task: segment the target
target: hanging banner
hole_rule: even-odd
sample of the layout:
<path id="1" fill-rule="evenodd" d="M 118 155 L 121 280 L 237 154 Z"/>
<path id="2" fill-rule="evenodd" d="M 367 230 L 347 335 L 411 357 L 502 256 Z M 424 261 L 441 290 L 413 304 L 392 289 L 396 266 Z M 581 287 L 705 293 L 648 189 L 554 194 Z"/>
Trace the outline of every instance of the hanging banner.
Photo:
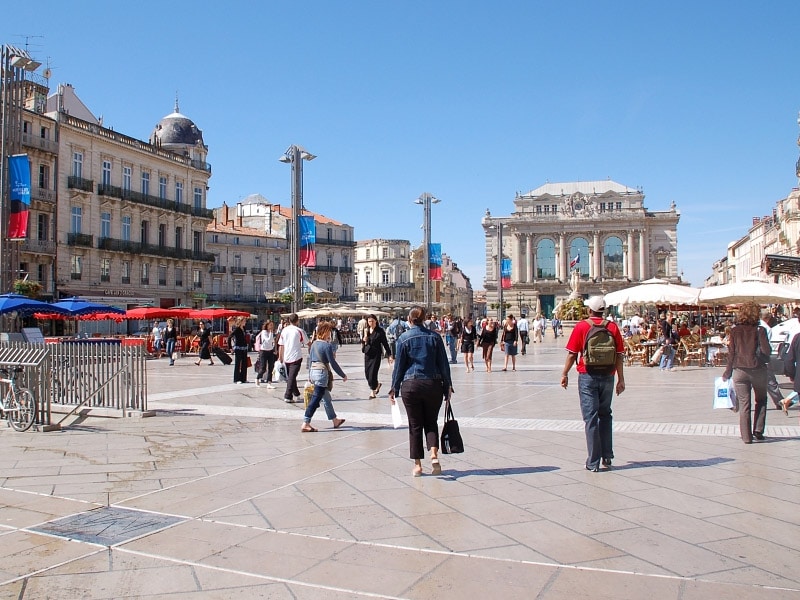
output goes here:
<path id="1" fill-rule="evenodd" d="M 10 210 L 8 228 L 8 239 L 22 239 L 27 238 L 31 186 L 30 181 L 30 166 L 28 156 L 23 154 L 8 157 L 11 196 L 10 194 Z"/>
<path id="2" fill-rule="evenodd" d="M 511 258 L 503 258 L 501 262 L 501 283 L 502 289 L 511 289 Z"/>
<path id="3" fill-rule="evenodd" d="M 307 267 L 316 267 L 316 251 L 312 248 L 300 248 L 300 265 Z"/>
<path id="4" fill-rule="evenodd" d="M 441 244 L 437 243 L 431 243 L 429 246 L 429 280 L 442 280 L 442 261 Z"/>
<path id="5" fill-rule="evenodd" d="M 299 216 L 300 246 L 302 248 L 315 244 L 316 240 L 315 229 L 315 221 L 313 216 Z"/>

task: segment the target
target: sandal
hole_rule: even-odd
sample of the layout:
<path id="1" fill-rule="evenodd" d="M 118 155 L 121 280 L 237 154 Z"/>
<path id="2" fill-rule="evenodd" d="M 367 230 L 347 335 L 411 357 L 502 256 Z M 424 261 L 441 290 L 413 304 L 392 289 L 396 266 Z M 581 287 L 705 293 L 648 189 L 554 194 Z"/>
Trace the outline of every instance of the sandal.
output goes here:
<path id="1" fill-rule="evenodd" d="M 308 424 L 304 424 L 301 429 L 301 432 L 317 432 L 317 429 L 313 427 Z"/>
<path id="2" fill-rule="evenodd" d="M 431 458 L 432 475 L 441 475 L 442 471 L 440 463 L 438 459 L 439 458 L 433 458 L 432 460 Z"/>
<path id="3" fill-rule="evenodd" d="M 412 471 L 413 478 L 414 477 L 421 477 L 423 472 L 422 469 L 421 465 L 417 466 L 415 466 Z"/>
<path id="4" fill-rule="evenodd" d="M 345 421 L 345 419 L 341 418 L 335 418 L 333 421 L 333 425 L 334 429 L 338 429 Z"/>
<path id="5" fill-rule="evenodd" d="M 782 410 L 787 417 L 789 416 L 788 410 L 791 402 L 784 399 L 785 400 L 781 400 L 781 406 Z"/>

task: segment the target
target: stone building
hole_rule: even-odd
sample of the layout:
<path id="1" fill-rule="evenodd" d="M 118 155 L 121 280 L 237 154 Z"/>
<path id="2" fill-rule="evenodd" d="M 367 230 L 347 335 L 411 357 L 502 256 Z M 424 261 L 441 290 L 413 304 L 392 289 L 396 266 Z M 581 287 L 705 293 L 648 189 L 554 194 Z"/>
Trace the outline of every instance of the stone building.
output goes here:
<path id="1" fill-rule="evenodd" d="M 503 290 L 503 312 L 541 312 L 550 317 L 554 308 L 574 291 L 583 297 L 610 292 L 655 277 L 679 283 L 677 227 L 680 215 L 673 201 L 668 211 L 650 211 L 644 205 L 644 192 L 609 180 L 584 182 L 548 183 L 526 194 L 517 194 L 514 200 L 514 211 L 510 216 L 493 217 L 488 209 L 482 223 L 485 232 L 487 301 L 490 316 L 499 306 L 498 283 L 502 259 L 511 259 L 510 286 Z"/>
<path id="2" fill-rule="evenodd" d="M 414 299 L 414 284 L 411 272 L 410 241 L 404 240 L 378 238 L 358 241 L 355 250 L 355 290 L 359 304 L 395 303 L 411 303 Z"/>
<path id="3" fill-rule="evenodd" d="M 203 300 L 209 284 L 208 274 L 215 259 L 205 248 L 206 229 L 214 214 L 206 206 L 206 194 L 211 171 L 201 130 L 177 108 L 157 123 L 147 143 L 107 128 L 83 104 L 69 85 L 59 85 L 58 92 L 47 99 L 47 114 L 57 125 L 60 165 L 55 177 L 57 201 L 57 239 L 56 294 L 61 297 L 78 295 L 91 300 L 105 300 L 121 306 L 145 303 L 166 307 L 181 304 L 191 305 Z"/>

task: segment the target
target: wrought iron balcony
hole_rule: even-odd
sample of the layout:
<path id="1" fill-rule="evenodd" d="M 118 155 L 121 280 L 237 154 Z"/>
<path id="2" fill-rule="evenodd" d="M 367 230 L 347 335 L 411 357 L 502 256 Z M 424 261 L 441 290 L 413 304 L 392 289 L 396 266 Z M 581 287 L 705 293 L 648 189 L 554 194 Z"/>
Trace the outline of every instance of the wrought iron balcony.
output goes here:
<path id="1" fill-rule="evenodd" d="M 271 269 L 270 271 L 270 275 L 275 276 L 286 276 L 286 270 L 284 269 Z"/>
<path id="2" fill-rule="evenodd" d="M 135 203 L 180 213 L 187 214 L 202 218 L 213 219 L 213 209 L 209 209 L 200 207 L 198 208 L 186 203 L 180 203 L 170 200 L 126 189 L 116 186 L 102 184 L 98 184 L 97 189 L 97 193 L 104 196 L 117 198 Z"/>
<path id="3" fill-rule="evenodd" d="M 93 180 L 74 176 L 68 176 L 68 188 L 81 190 L 87 192 L 92 192 L 94 188 Z"/>
<path id="4" fill-rule="evenodd" d="M 30 239 L 29 238 L 22 241 L 20 249 L 23 252 L 47 255 L 56 255 L 56 244 L 54 241 Z"/>
<path id="5" fill-rule="evenodd" d="M 343 273 L 352 273 L 353 270 L 352 267 L 321 265 L 319 264 L 313 267 L 308 267 L 308 271 L 325 272 L 330 272 L 334 273 L 338 272 Z"/>
<path id="6" fill-rule="evenodd" d="M 247 268 L 245 267 L 235 266 L 231 266 L 230 269 L 231 274 L 247 274 Z"/>
<path id="7" fill-rule="evenodd" d="M 203 262 L 215 262 L 216 256 L 211 253 L 194 251 L 189 249 L 161 246 L 111 238 L 99 238 L 97 245 L 98 249 L 129 254 L 142 254 L 181 260 L 193 260 Z"/>
<path id="8" fill-rule="evenodd" d="M 226 273 L 228 267 L 224 266 L 216 265 L 212 265 L 210 269 L 211 274 L 212 273 Z"/>
<path id="9" fill-rule="evenodd" d="M 256 275 L 267 275 L 268 273 L 268 269 L 260 267 L 255 267 L 251 268 L 251 274 Z"/>
<path id="10" fill-rule="evenodd" d="M 69 233 L 67 239 L 67 245 L 74 246 L 93 247 L 93 236 L 89 234 L 75 233 Z"/>
<path id="11" fill-rule="evenodd" d="M 357 245 L 356 241 L 336 240 L 327 238 L 323 238 L 317 237 L 315 243 L 318 245 L 334 246 L 353 247 Z"/>

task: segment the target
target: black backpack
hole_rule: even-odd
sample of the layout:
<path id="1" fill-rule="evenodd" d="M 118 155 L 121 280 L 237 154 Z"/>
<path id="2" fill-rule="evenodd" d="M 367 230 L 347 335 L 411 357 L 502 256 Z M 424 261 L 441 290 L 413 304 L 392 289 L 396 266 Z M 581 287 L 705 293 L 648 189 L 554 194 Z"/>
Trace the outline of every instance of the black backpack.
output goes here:
<path id="1" fill-rule="evenodd" d="M 608 321 L 604 319 L 600 324 L 596 324 L 591 319 L 587 319 L 590 328 L 586 336 L 583 352 L 583 356 L 584 364 L 588 373 L 593 374 L 610 374 L 613 370 L 616 364 L 617 349 L 614 337 L 608 328 Z"/>

